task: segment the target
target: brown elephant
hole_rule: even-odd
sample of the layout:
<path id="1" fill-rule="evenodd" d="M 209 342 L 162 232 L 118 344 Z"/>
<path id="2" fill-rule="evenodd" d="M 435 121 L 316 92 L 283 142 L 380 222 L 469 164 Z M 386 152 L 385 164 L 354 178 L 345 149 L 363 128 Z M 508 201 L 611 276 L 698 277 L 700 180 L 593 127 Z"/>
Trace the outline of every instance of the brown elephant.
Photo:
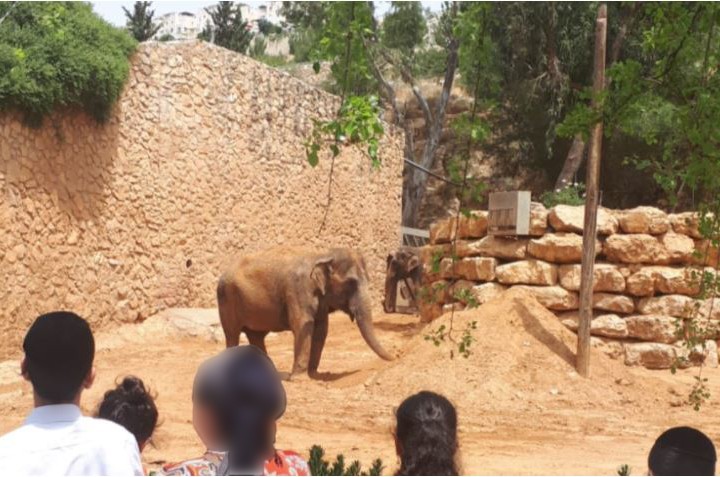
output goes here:
<path id="1" fill-rule="evenodd" d="M 328 331 L 329 312 L 341 310 L 355 320 L 362 336 L 373 351 L 384 360 L 394 359 L 378 342 L 373 328 L 368 273 L 364 258 L 356 251 L 345 248 L 336 248 L 323 253 L 301 248 L 278 247 L 236 259 L 220 277 L 217 292 L 220 319 L 226 339 L 226 347 L 238 346 L 240 333 L 244 331 L 250 343 L 266 351 L 264 340 L 267 333 L 291 330 L 294 335 L 294 361 L 291 375 L 308 372 L 312 377 L 317 371 Z"/>
<path id="2" fill-rule="evenodd" d="M 397 283 L 404 279 L 410 292 L 412 305 L 418 307 L 417 293 L 420 286 L 423 274 L 423 265 L 417 250 L 411 247 L 400 247 L 396 252 L 392 253 L 387 256 L 387 263 L 385 287 L 385 298 L 383 302 L 384 312 L 390 313 L 395 311 L 395 305 L 397 298 Z"/>

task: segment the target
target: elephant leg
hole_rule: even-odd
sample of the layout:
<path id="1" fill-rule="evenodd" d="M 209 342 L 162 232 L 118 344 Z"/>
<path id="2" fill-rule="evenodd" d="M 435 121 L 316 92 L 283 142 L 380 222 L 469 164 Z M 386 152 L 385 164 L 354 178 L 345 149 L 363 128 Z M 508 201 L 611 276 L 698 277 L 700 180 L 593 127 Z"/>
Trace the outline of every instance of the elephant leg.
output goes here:
<path id="1" fill-rule="evenodd" d="M 292 372 L 291 374 L 293 375 L 306 373 L 308 369 L 313 335 L 314 322 L 309 319 L 302 322 L 295 334 L 294 352 L 294 360 Z"/>
<path id="2" fill-rule="evenodd" d="M 245 329 L 244 331 L 248 338 L 249 343 L 259 348 L 267 355 L 267 351 L 266 349 L 264 340 L 268 332 L 264 331 L 254 331 Z"/>
<path id="3" fill-rule="evenodd" d="M 238 345 L 241 331 L 241 326 L 238 318 L 235 314 L 233 309 L 231 300 L 225 299 L 219 302 L 219 312 L 220 320 L 226 340 L 226 348 L 234 347 Z"/>
<path id="4" fill-rule="evenodd" d="M 316 319 L 312 336 L 311 346 L 308 370 L 312 374 L 317 372 L 327 336 L 328 332 L 329 322 L 328 315 L 326 314 Z"/>

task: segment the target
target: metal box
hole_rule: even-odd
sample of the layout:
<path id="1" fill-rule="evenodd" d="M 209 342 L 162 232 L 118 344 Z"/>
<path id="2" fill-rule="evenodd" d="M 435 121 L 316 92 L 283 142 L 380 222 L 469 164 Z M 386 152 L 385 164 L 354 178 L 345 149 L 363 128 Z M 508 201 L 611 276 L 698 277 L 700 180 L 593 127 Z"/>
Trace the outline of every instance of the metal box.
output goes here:
<path id="1" fill-rule="evenodd" d="M 530 191 L 511 191 L 509 192 L 495 192 L 489 194 L 488 219 L 488 235 L 509 236 L 528 235 L 530 224 L 530 211 L 531 195 Z"/>

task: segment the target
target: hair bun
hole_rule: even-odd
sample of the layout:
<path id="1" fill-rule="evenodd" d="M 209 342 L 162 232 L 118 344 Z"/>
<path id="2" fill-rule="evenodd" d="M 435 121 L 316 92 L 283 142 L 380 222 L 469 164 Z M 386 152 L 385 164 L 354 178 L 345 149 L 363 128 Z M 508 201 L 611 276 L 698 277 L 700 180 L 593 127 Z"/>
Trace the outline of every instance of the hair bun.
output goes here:
<path id="1" fill-rule="evenodd" d="M 134 376 L 126 376 L 123 380 L 120 386 L 119 386 L 129 402 L 137 403 L 145 401 L 148 393 L 142 380 Z"/>

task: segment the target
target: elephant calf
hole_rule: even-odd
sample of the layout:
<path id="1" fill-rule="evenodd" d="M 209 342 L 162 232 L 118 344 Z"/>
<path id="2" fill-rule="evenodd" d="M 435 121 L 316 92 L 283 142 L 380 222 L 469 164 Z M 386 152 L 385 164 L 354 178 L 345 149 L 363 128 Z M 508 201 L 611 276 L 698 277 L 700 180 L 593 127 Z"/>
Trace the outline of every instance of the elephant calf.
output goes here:
<path id="1" fill-rule="evenodd" d="M 357 251 L 345 248 L 337 248 L 324 252 L 297 248 L 279 247 L 237 258 L 221 275 L 217 289 L 218 307 L 227 347 L 238 345 L 240 333 L 244 331 L 250 343 L 266 352 L 264 340 L 267 333 L 291 330 L 294 335 L 294 362 L 291 375 L 308 372 L 311 376 L 317 371 L 328 331 L 328 314 L 339 309 L 356 321 L 361 334 L 372 350 L 384 360 L 394 359 L 378 342 L 373 329 L 368 274 L 364 259 Z"/>

